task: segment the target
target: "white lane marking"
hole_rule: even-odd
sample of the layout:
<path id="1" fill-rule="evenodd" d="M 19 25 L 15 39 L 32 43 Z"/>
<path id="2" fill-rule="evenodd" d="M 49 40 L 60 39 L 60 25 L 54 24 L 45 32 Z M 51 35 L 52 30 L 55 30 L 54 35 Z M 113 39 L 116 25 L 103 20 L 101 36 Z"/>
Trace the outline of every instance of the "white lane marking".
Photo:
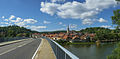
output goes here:
<path id="1" fill-rule="evenodd" d="M 21 47 L 27 44 L 29 43 L 27 43 L 25 44 L 23 44 L 16 47 Z"/>
<path id="2" fill-rule="evenodd" d="M 12 49 L 6 51 L 0 54 L 1 55 L 2 55 L 9 52 L 14 50 L 27 44 L 29 44 L 27 43 L 25 44 L 23 44 L 16 47 Z M 30 43 L 31 42 L 33 41 L 28 42 Z"/>
<path id="3" fill-rule="evenodd" d="M 32 59 L 34 59 L 37 53 L 37 52 L 42 44 L 43 44 L 42 39 L 41 37 L 41 42 L 38 47 L 33 56 Z"/>
<path id="4" fill-rule="evenodd" d="M 0 54 L 1 55 L 2 55 L 11 51 L 17 49 L 15 48 L 8 50 Z"/>

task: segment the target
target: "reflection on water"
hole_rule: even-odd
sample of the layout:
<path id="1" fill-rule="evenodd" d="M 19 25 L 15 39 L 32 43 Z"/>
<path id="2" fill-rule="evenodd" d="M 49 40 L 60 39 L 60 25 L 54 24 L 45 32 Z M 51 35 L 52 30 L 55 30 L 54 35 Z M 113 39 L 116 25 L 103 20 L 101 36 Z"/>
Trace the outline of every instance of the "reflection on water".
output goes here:
<path id="1" fill-rule="evenodd" d="M 112 51 L 116 46 L 116 44 L 114 43 L 105 43 L 107 44 L 102 44 L 98 46 L 95 44 L 81 44 L 67 45 L 63 46 L 70 51 L 81 59 L 106 59 L 106 56 L 112 53 Z"/>

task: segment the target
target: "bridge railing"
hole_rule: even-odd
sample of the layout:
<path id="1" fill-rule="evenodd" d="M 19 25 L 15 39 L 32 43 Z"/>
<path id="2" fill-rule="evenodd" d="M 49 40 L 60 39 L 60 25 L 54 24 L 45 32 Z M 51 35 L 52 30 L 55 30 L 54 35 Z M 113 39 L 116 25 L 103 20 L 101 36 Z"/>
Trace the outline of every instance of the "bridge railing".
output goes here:
<path id="1" fill-rule="evenodd" d="M 43 37 L 46 39 L 47 39 L 51 46 L 56 56 L 56 59 L 79 59 L 79 58 L 66 49 L 53 40 L 48 38 Z"/>
<path id="2" fill-rule="evenodd" d="M 11 41 L 23 39 L 26 39 L 28 37 L 12 37 L 14 38 L 8 37 L 4 37 L 6 38 L 0 38 L 0 43 L 3 42 Z"/>

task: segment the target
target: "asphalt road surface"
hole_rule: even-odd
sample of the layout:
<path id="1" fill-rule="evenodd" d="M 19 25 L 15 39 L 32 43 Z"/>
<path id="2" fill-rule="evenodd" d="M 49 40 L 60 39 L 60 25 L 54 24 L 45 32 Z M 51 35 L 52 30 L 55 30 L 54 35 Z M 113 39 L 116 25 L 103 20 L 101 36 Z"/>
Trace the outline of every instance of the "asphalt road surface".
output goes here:
<path id="1" fill-rule="evenodd" d="M 0 47 L 0 59 L 32 59 L 32 57 L 37 49 L 41 41 L 41 39 L 29 39 L 31 40 L 27 40 L 25 41 L 12 44 Z"/>

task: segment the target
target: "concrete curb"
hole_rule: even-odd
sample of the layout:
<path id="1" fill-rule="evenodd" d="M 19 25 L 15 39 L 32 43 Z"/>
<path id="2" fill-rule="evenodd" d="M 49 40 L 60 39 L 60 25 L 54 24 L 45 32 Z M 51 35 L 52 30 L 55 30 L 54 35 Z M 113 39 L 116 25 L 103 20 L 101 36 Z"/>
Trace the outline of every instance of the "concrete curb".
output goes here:
<path id="1" fill-rule="evenodd" d="M 18 40 L 6 42 L 0 43 L 0 47 L 7 45 L 8 45 L 20 42 L 27 40 L 29 39 L 20 39 L 22 40 Z"/>

